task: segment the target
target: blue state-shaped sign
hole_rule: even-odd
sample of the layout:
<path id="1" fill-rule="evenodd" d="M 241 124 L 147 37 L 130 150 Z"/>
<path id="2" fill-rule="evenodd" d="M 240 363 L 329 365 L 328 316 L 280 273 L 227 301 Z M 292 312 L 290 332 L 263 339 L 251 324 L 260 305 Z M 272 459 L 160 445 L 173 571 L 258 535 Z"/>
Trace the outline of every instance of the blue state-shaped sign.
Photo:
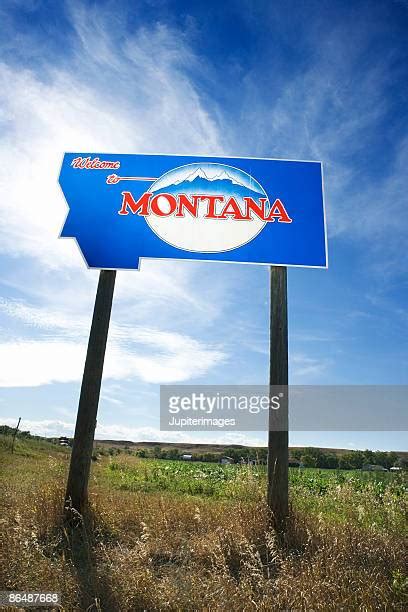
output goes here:
<path id="1" fill-rule="evenodd" d="M 321 163 L 312 161 L 294 161 L 252 158 L 205 157 L 166 155 L 125 155 L 94 153 L 65 153 L 59 179 L 69 210 L 61 236 L 75 238 L 89 267 L 101 269 L 139 269 L 140 258 L 185 259 L 290 266 L 327 267 L 327 247 Z"/>

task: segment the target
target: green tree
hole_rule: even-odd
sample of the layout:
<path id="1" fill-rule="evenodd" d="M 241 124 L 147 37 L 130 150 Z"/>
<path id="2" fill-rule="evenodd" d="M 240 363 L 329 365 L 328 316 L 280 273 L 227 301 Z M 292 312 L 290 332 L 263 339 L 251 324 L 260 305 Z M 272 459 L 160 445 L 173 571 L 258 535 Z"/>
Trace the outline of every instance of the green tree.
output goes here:
<path id="1" fill-rule="evenodd" d="M 249 449 L 238 449 L 231 447 L 229 447 L 225 449 L 225 456 L 228 456 L 232 458 L 235 462 L 239 462 L 242 456 L 243 457 L 248 457 Z"/>
<path id="2" fill-rule="evenodd" d="M 298 448 L 296 449 L 291 449 L 290 453 L 293 459 L 300 460 L 304 451 L 302 449 Z"/>
<path id="3" fill-rule="evenodd" d="M 163 458 L 162 457 L 162 450 L 160 446 L 159 445 L 155 445 L 153 449 L 153 457 L 157 459 Z"/>
<path id="4" fill-rule="evenodd" d="M 332 454 L 327 454 L 325 457 L 325 463 L 324 467 L 330 469 L 334 469 L 338 468 L 338 459 L 336 455 Z"/>
<path id="5" fill-rule="evenodd" d="M 394 465 L 398 459 L 398 457 L 397 453 L 391 452 L 384 452 L 379 451 L 375 452 L 375 461 L 376 463 L 385 467 L 388 469 Z"/>
<path id="6" fill-rule="evenodd" d="M 203 454 L 203 461 L 208 462 L 217 463 L 219 460 L 219 455 L 209 452 Z"/>
<path id="7" fill-rule="evenodd" d="M 258 460 L 261 462 L 259 463 L 265 464 L 267 461 L 267 449 L 265 448 L 259 448 L 257 452 L 258 458 Z"/>
<path id="8" fill-rule="evenodd" d="M 353 467 L 352 465 L 348 460 L 348 453 L 346 454 L 341 456 L 338 461 L 338 465 L 339 469 L 345 470 L 349 470 L 354 468 Z"/>
<path id="9" fill-rule="evenodd" d="M 402 456 L 400 456 L 396 464 L 397 467 L 400 467 L 405 470 L 408 469 L 408 457 Z"/>
<path id="10" fill-rule="evenodd" d="M 312 447 L 307 447 L 304 451 L 301 458 L 302 463 L 307 467 L 325 467 L 324 462 L 325 464 L 325 455 L 320 449 Z"/>
<path id="11" fill-rule="evenodd" d="M 360 469 L 365 462 L 365 455 L 360 451 L 350 451 L 345 453 L 339 458 L 338 463 L 340 469 Z"/>
<path id="12" fill-rule="evenodd" d="M 316 467 L 317 465 L 317 461 L 316 457 L 311 454 L 307 452 L 305 452 L 301 457 L 301 461 L 305 467 Z"/>
<path id="13" fill-rule="evenodd" d="M 399 459 L 399 457 L 397 453 L 393 452 L 389 452 L 388 455 L 387 467 L 388 469 L 396 465 Z"/>
<path id="14" fill-rule="evenodd" d="M 167 458 L 172 460 L 176 460 L 179 459 L 179 450 L 176 448 L 170 448 L 167 452 Z"/>

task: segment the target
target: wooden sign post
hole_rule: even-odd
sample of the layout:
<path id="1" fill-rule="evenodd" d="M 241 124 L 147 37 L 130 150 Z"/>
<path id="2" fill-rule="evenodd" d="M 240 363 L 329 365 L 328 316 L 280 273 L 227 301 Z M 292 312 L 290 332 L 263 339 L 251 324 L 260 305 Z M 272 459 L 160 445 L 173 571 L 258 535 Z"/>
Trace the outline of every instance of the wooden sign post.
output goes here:
<path id="1" fill-rule="evenodd" d="M 286 267 L 271 266 L 270 271 L 270 360 L 269 385 L 288 386 L 288 332 L 287 309 L 287 271 Z M 275 431 L 271 425 L 272 416 L 270 412 L 270 425 L 268 435 L 268 478 L 267 501 L 269 508 L 273 514 L 275 525 L 278 531 L 284 531 L 288 512 L 288 431 Z M 285 411 L 282 420 L 287 422 L 288 400 L 287 388 L 281 402 L 280 410 Z"/>
<path id="2" fill-rule="evenodd" d="M 112 270 L 101 270 L 98 285 L 81 388 L 71 459 L 65 499 L 66 518 L 72 518 L 82 512 L 86 506 L 88 495 L 88 484 L 96 424 L 103 368 L 110 318 L 115 281 L 116 271 Z"/>

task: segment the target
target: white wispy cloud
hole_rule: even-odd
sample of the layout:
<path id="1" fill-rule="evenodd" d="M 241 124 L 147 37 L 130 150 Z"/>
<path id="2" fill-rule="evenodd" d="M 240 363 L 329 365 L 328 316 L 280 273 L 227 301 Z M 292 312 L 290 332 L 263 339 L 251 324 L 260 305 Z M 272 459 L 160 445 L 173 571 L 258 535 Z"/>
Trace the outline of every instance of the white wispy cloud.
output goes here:
<path id="1" fill-rule="evenodd" d="M 87 322 L 85 318 L 73 318 L 63 314 L 36 308 L 14 301 L 1 300 L 0 310 L 44 332 L 41 337 L 33 339 L 5 340 L 0 345 L 0 362 L 4 364 L 0 372 L 0 387 L 35 386 L 57 382 L 69 382 L 81 380 L 85 356 L 87 333 Z M 112 323 L 109 337 L 104 372 L 105 379 L 125 380 L 135 377 L 147 382 L 156 383 L 180 382 L 199 377 L 226 359 L 226 355 L 220 347 L 201 342 L 184 334 L 122 323 Z"/>
<path id="2" fill-rule="evenodd" d="M 169 383 L 186 381 L 192 378 L 199 378 L 225 359 L 225 355 L 222 351 L 207 346 L 186 336 L 151 330 L 143 332 L 135 342 L 126 346 L 119 342 L 111 341 L 108 345 L 104 369 L 105 379 L 126 380 L 134 378 L 151 383 Z M 0 387 L 21 387 L 45 385 L 55 382 L 72 382 L 81 380 L 85 358 L 86 344 L 59 340 L 14 340 L 0 344 L 0 361 L 2 365 L 0 373 Z"/>
<path id="3" fill-rule="evenodd" d="M 1 280 L 27 297 L 25 302 L 1 302 L 2 313 L 23 324 L 19 333 L 3 330 L 0 357 L 3 364 L 0 379 L 1 386 L 31 386 L 81 380 L 97 276 L 86 270 L 75 241 L 58 239 L 67 210 L 57 179 L 64 151 L 151 152 L 222 152 L 217 124 L 204 108 L 194 83 L 186 74 L 186 68 L 199 64 L 199 60 L 179 32 L 159 23 L 147 32 L 142 26 L 123 39 L 121 17 L 111 10 L 72 2 L 69 6 L 73 43 L 69 63 L 57 63 L 51 58 L 41 64 L 41 70 L 0 62 L 0 95 L 1 119 L 6 127 L 0 134 L 0 253 L 18 262 L 18 266 L 4 266 Z M 148 382 L 178 382 L 202 375 L 227 357 L 222 349 L 179 331 L 171 331 L 184 315 L 186 324 L 218 316 L 222 307 L 222 290 L 212 300 L 206 299 L 194 288 L 194 268 L 166 262 L 145 262 L 136 278 L 118 274 L 112 322 L 104 376 L 116 380 L 138 378 Z M 35 55 L 37 42 L 34 37 L 29 42 Z M 14 42 L 9 38 L 4 43 L 9 52 Z"/>
<path id="4" fill-rule="evenodd" d="M 202 105 L 194 85 L 184 74 L 183 67 L 194 61 L 194 54 L 175 32 L 161 24 L 148 33 L 142 28 L 118 44 L 110 13 L 73 4 L 72 25 L 77 34 L 76 51 L 68 66 L 53 66 L 51 57 L 46 76 L 25 68 L 0 64 L 0 101 L 3 117 L 7 125 L 0 142 L 0 206 L 2 211 L 0 229 L 0 247 L 5 253 L 35 257 L 47 268 L 82 267 L 83 263 L 74 242 L 57 240 L 66 214 L 66 206 L 57 182 L 63 151 L 147 152 L 151 151 L 174 152 L 221 150 L 217 127 Z"/>
<path id="5" fill-rule="evenodd" d="M 309 354 L 299 353 L 292 353 L 290 359 L 290 372 L 292 384 L 304 384 L 306 379 L 309 383 L 315 382 L 313 383 L 319 382 L 320 378 L 327 370 L 331 363 L 330 359 L 322 357 L 318 358 L 312 357 Z"/>

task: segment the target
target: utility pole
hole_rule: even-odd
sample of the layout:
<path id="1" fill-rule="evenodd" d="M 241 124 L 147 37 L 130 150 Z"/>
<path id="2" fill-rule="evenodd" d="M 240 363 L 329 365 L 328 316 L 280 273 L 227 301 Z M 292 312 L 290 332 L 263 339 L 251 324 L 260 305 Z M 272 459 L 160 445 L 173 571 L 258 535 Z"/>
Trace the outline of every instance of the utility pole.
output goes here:
<path id="1" fill-rule="evenodd" d="M 287 271 L 286 267 L 271 266 L 270 271 L 270 359 L 269 382 L 270 387 L 278 385 L 283 387 L 283 397 L 280 403 L 281 416 L 279 420 L 287 430 L 276 429 L 276 420 L 274 425 L 274 417 L 271 407 L 269 415 L 268 450 L 268 478 L 267 503 L 272 513 L 277 530 L 281 532 L 285 530 L 289 507 L 288 502 L 288 433 L 287 428 L 288 414 L 288 333 L 287 296 Z"/>
<path id="2" fill-rule="evenodd" d="M 104 361 L 112 304 L 116 273 L 114 270 L 101 270 L 100 273 L 88 345 L 80 396 L 70 466 L 65 499 L 66 518 L 73 518 L 77 512 L 82 513 L 86 506 L 88 498 L 88 485 L 92 455 Z"/>
<path id="3" fill-rule="evenodd" d="M 14 449 L 16 436 L 18 431 L 21 420 L 21 417 L 19 417 L 18 422 L 13 435 L 12 445 L 11 452 L 14 453 Z"/>

